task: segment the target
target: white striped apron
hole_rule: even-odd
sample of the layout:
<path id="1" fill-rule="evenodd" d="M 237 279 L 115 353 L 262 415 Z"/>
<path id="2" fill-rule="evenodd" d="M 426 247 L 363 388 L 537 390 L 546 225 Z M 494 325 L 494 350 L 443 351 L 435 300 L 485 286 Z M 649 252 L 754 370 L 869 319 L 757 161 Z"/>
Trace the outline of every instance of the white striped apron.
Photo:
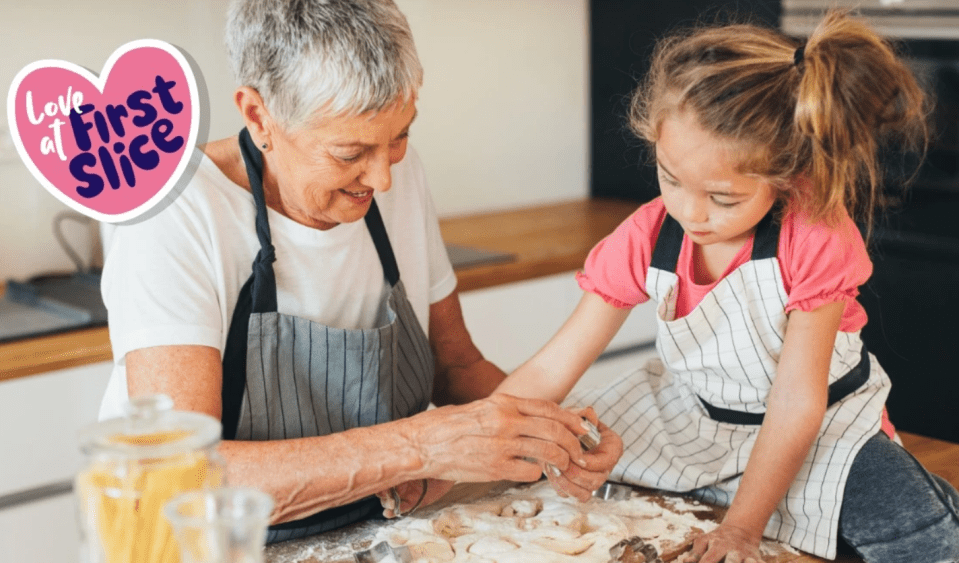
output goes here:
<path id="1" fill-rule="evenodd" d="M 427 409 L 431 396 L 435 362 L 427 338 L 406 296 L 392 249 L 375 200 L 364 218 L 391 290 L 387 298 L 387 325 L 370 329 L 339 329 L 277 311 L 276 284 L 272 263 L 275 259 L 262 189 L 262 157 L 245 128 L 240 135 L 240 144 L 257 209 L 256 227 L 261 246 L 250 278 L 242 288 L 232 318 L 223 360 L 222 420 L 225 440 L 270 440 L 320 436 L 407 417 Z M 268 543 L 320 533 L 381 513 L 382 506 L 374 496 L 350 504 L 323 511 L 303 519 L 269 527 Z"/>
<path id="2" fill-rule="evenodd" d="M 738 487 L 757 436 L 782 349 L 787 320 L 785 309 L 787 298 L 777 257 L 779 226 L 772 213 L 757 226 L 751 259 L 720 281 L 686 317 L 675 319 L 677 283 L 676 264 L 684 235 L 680 224 L 666 215 L 646 277 L 648 294 L 659 303 L 657 345 L 658 355 L 644 367 L 620 377 L 608 387 L 585 391 L 567 401 L 594 406 L 600 418 L 623 438 L 625 452 L 611 474 L 611 479 L 648 487 L 691 494 L 706 501 L 728 507 Z M 858 333 L 837 333 L 829 371 L 829 406 L 817 437 L 794 482 L 772 516 L 763 534 L 820 557 L 835 558 L 838 524 L 845 483 L 852 462 L 863 444 L 879 431 L 881 414 L 890 388 L 890 380 L 865 348 Z"/>

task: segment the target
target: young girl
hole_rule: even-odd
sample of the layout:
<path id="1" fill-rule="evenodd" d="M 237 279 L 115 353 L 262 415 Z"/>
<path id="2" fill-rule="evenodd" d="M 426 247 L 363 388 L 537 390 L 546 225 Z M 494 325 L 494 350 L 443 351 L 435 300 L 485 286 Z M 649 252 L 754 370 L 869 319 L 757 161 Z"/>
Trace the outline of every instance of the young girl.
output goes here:
<path id="1" fill-rule="evenodd" d="M 876 150 L 893 134 L 900 142 L 922 139 L 924 96 L 910 72 L 874 30 L 842 13 L 830 13 L 803 46 L 776 31 L 744 25 L 704 29 L 667 39 L 658 46 L 648 78 L 633 98 L 630 127 L 654 148 L 662 196 L 643 206 L 593 250 L 577 280 L 586 293 L 569 320 L 542 350 L 507 379 L 497 391 L 514 395 L 562 400 L 619 329 L 632 307 L 653 298 L 658 302 L 658 358 L 607 386 L 568 400 L 593 405 L 600 418 L 622 437 L 625 452 L 610 476 L 613 480 L 686 493 L 730 508 L 719 528 L 698 538 L 684 560 L 704 563 L 760 561 L 759 544 L 763 535 L 823 557 L 834 558 L 841 538 L 868 562 L 935 562 L 959 560 L 959 493 L 943 480 L 926 472 L 912 457 L 880 431 L 883 410 L 891 382 L 859 338 L 867 317 L 855 297 L 872 270 L 863 239 L 849 213 L 860 209 L 867 225 L 881 184 Z M 573 486 L 575 475 L 556 483 L 560 488 Z"/>

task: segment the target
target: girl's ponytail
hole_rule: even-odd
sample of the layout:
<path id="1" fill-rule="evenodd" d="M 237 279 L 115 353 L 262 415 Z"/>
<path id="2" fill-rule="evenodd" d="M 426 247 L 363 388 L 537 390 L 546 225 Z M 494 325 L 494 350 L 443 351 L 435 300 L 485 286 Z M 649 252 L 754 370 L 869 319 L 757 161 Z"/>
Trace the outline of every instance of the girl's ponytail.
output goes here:
<path id="1" fill-rule="evenodd" d="M 831 11 L 808 38 L 797 66 L 800 76 L 796 98 L 795 123 L 797 132 L 804 137 L 809 151 L 808 182 L 800 196 L 803 205 L 814 218 L 833 219 L 845 208 L 871 229 L 873 214 L 882 184 L 882 169 L 878 157 L 881 148 L 887 143 L 895 141 L 908 150 L 920 150 L 926 135 L 926 113 L 925 96 L 910 70 L 897 56 L 890 44 L 863 22 L 838 11 Z"/>

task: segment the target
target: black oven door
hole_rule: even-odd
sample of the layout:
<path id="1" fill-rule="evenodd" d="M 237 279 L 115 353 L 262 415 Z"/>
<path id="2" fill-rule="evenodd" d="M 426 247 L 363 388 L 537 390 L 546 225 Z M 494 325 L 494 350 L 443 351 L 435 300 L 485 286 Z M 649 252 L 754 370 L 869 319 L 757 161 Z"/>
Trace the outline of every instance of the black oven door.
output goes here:
<path id="1" fill-rule="evenodd" d="M 861 291 L 860 299 L 869 314 L 869 322 L 863 332 L 864 339 L 892 380 L 893 388 L 888 403 L 891 420 L 900 429 L 959 443 L 959 231 L 959 40 L 908 40 L 901 43 L 910 65 L 934 101 L 934 108 L 930 115 L 930 144 L 924 163 L 917 171 L 915 165 L 891 155 L 887 161 L 887 199 L 893 204 L 878 221 L 870 247 L 875 273 Z M 903 183 L 914 174 L 908 188 L 904 192 Z"/>
<path id="2" fill-rule="evenodd" d="M 904 230 L 902 225 L 913 226 L 915 221 L 925 221 L 944 230 L 950 225 L 955 229 L 959 223 L 959 193 L 952 197 L 927 194 L 927 198 L 913 198 L 910 206 L 892 214 L 887 220 L 894 227 L 877 229 L 870 246 L 874 267 L 873 276 L 861 290 L 860 299 L 868 314 L 869 321 L 863 331 L 864 340 L 891 378 L 893 387 L 887 404 L 891 419 L 898 429 L 959 443 L 959 267 L 959 237 L 928 233 L 930 229 Z"/>

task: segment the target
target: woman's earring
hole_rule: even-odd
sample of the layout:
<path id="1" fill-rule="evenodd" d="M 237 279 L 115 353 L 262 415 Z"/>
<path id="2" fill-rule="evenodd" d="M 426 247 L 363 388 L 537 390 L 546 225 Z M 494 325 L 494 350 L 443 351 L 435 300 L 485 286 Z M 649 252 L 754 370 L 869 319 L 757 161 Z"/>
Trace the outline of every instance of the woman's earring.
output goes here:
<path id="1" fill-rule="evenodd" d="M 268 145 L 267 143 L 263 143 L 261 146 L 261 148 L 265 150 L 266 148 L 267 150 Z"/>

